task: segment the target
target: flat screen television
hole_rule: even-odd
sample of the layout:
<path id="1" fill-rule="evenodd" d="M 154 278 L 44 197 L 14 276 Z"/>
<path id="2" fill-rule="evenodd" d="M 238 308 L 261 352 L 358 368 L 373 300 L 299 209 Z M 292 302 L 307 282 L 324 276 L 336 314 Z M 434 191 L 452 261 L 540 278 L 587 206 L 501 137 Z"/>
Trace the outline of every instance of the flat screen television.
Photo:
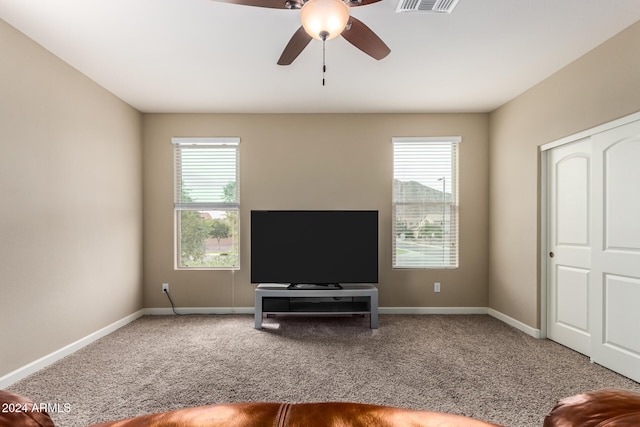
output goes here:
<path id="1" fill-rule="evenodd" d="M 252 210 L 251 215 L 250 235 L 251 243 L 251 283 L 278 283 L 296 286 L 301 285 L 324 286 L 351 283 L 378 283 L 378 211 L 364 210 Z"/>

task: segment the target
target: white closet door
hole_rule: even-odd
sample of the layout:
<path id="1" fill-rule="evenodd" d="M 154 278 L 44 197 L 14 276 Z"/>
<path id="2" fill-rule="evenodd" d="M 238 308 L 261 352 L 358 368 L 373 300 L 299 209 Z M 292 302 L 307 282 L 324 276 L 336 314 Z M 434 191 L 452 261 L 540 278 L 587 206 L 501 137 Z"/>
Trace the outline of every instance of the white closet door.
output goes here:
<path id="1" fill-rule="evenodd" d="M 591 168 L 590 139 L 585 139 L 563 145 L 548 151 L 547 166 L 547 205 L 548 237 L 547 271 L 548 275 L 547 336 L 551 339 L 584 354 L 589 355 L 591 343 L 589 319 L 589 283 L 591 270 L 590 203 L 590 182 Z"/>
<path id="2" fill-rule="evenodd" d="M 593 361 L 640 382 L 640 122 L 636 121 L 592 136 L 593 182 L 592 210 L 593 214 L 593 234 L 591 296 L 590 311 L 592 342 L 591 357 Z"/>

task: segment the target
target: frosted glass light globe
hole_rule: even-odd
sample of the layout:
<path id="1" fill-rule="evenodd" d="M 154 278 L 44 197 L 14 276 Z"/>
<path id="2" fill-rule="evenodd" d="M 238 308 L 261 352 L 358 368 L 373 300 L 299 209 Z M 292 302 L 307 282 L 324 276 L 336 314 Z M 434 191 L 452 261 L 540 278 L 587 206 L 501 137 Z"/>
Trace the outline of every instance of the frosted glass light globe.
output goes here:
<path id="1" fill-rule="evenodd" d="M 340 35 L 346 26 L 349 18 L 349 8 L 342 0 L 310 0 L 302 6 L 300 14 L 302 25 L 307 33 L 314 38 L 320 40 L 326 35 L 326 40 L 330 40 Z"/>

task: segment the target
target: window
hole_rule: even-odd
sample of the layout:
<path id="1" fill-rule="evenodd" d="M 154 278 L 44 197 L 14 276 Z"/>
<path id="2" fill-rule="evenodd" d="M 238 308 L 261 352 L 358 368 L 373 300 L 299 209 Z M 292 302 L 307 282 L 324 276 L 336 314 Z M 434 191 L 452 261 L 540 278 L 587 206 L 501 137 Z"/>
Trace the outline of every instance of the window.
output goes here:
<path id="1" fill-rule="evenodd" d="M 175 187 L 174 206 L 176 225 L 176 268 L 239 269 L 239 138 L 172 138 L 175 149 Z"/>
<path id="2" fill-rule="evenodd" d="M 458 147 L 461 137 L 441 138 L 393 138 L 394 160 L 392 243 L 393 247 L 392 258 L 393 268 L 458 268 Z"/>

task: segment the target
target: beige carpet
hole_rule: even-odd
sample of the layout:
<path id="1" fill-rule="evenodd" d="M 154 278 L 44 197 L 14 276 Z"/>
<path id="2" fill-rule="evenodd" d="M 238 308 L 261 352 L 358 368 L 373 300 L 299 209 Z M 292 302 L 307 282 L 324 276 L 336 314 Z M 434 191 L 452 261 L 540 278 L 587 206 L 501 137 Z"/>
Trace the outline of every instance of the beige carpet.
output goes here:
<path id="1" fill-rule="evenodd" d="M 265 319 L 265 329 L 254 330 L 252 315 L 214 315 L 208 316 L 146 316 L 14 385 L 9 389 L 40 402 L 69 403 L 71 411 L 51 414 L 59 427 L 74 427 L 141 414 L 214 403 L 244 401 L 353 401 L 456 413 L 510 426 L 541 426 L 544 416 L 559 398 L 605 387 L 625 388 L 640 392 L 639 384 L 589 362 L 588 358 L 550 341 L 534 339 L 489 316 L 479 315 L 381 315 L 379 330 L 368 329 L 368 319 L 360 317 L 280 317 Z"/>

